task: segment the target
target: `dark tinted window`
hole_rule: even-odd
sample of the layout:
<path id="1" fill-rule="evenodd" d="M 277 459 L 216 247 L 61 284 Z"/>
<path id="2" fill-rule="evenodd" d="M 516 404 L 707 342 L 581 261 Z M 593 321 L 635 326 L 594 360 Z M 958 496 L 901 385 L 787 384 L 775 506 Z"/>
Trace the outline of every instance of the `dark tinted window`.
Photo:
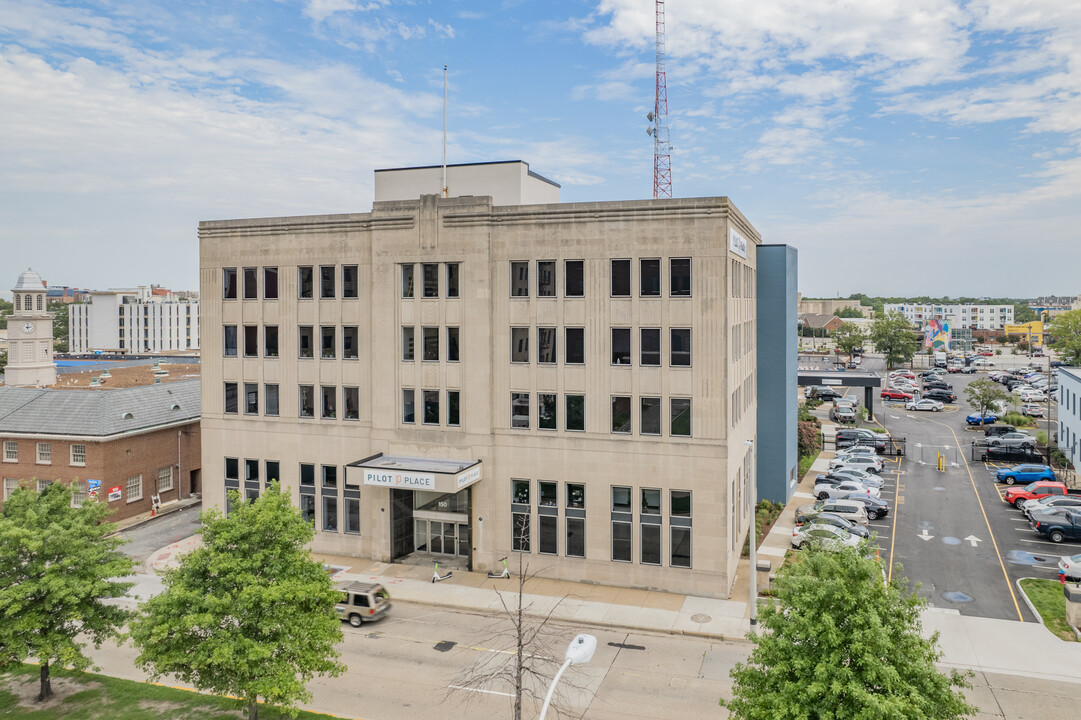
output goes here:
<path id="1" fill-rule="evenodd" d="M 314 269 L 310 266 L 302 266 L 298 268 L 298 297 L 301 299 L 310 299 L 314 297 Z"/>
<path id="2" fill-rule="evenodd" d="M 411 264 L 402 264 L 402 298 L 414 298 L 414 266 Z"/>
<path id="3" fill-rule="evenodd" d="M 263 295 L 265 299 L 278 299 L 278 267 L 265 267 L 263 270 Z"/>
<path id="4" fill-rule="evenodd" d="M 264 353 L 265 357 L 278 357 L 279 353 L 279 341 L 278 326 L 274 325 L 264 326 Z"/>
<path id="5" fill-rule="evenodd" d="M 238 384 L 235 382 L 228 382 L 224 384 L 224 413 L 235 414 L 238 412 Z"/>
<path id="6" fill-rule="evenodd" d="M 447 327 L 447 362 L 459 362 L 459 327 Z"/>
<path id="7" fill-rule="evenodd" d="M 557 429 L 557 403 L 555 394 L 548 394 L 542 393 L 538 395 L 538 427 L 541 429 L 548 429 L 553 430 Z"/>
<path id="8" fill-rule="evenodd" d="M 336 296 L 335 285 L 335 266 L 320 266 L 320 297 L 326 299 L 334 298 Z"/>
<path id="9" fill-rule="evenodd" d="M 424 263 L 422 267 L 423 297 L 428 298 L 435 298 L 439 297 L 439 265 L 435 263 Z"/>
<path id="10" fill-rule="evenodd" d="M 632 430 L 631 398 L 628 396 L 612 396 L 611 401 L 611 407 L 612 433 L 629 434 Z"/>
<path id="11" fill-rule="evenodd" d="M 556 261 L 537 261 L 537 271 L 538 297 L 556 297 Z"/>
<path id="12" fill-rule="evenodd" d="M 244 357 L 257 357 L 259 349 L 258 344 L 258 326 L 250 325 L 244 325 Z"/>
<path id="13" fill-rule="evenodd" d="M 243 295 L 244 299 L 258 299 L 258 273 L 257 268 L 243 268 Z"/>
<path id="14" fill-rule="evenodd" d="M 237 345 L 238 341 L 237 334 L 237 327 L 234 325 L 224 325 L 224 340 L 223 355 L 229 357 L 237 356 Z"/>
<path id="15" fill-rule="evenodd" d="M 611 295 L 614 297 L 629 297 L 631 293 L 631 260 L 611 260 Z"/>
<path id="16" fill-rule="evenodd" d="M 674 258 L 670 260 L 670 296 L 675 297 L 683 297 L 691 295 L 691 260 L 688 258 Z"/>
<path id="17" fill-rule="evenodd" d="M 566 405 L 565 410 L 566 415 L 565 430 L 584 431 L 584 419 L 585 395 L 565 395 L 565 402 Z"/>
<path id="18" fill-rule="evenodd" d="M 660 259 L 640 259 L 640 295 L 643 297 L 656 297 L 660 296 Z"/>
<path id="19" fill-rule="evenodd" d="M 528 297 L 529 293 L 528 276 L 529 262 L 511 262 L 511 296 L 518 297 Z"/>
<path id="20" fill-rule="evenodd" d="M 459 276 L 460 268 L 458 263 L 448 263 L 446 266 L 446 296 L 449 298 L 455 298 L 459 297 Z"/>
<path id="21" fill-rule="evenodd" d="M 631 330 L 628 328 L 614 328 L 611 330 L 612 346 L 612 356 L 611 363 L 614 365 L 629 365 L 631 361 Z"/>
<path id="22" fill-rule="evenodd" d="M 567 260 L 564 265 L 565 283 L 565 297 L 584 297 L 584 261 L 580 260 Z"/>
<path id="23" fill-rule="evenodd" d="M 345 265 L 342 269 L 342 296 L 345 298 L 357 298 L 359 291 L 359 278 L 357 265 Z"/>
<path id="24" fill-rule="evenodd" d="M 671 331 L 671 355 L 670 362 L 672 366 L 691 366 L 691 330 L 688 328 L 673 328 Z"/>
<path id="25" fill-rule="evenodd" d="M 641 417 L 640 433 L 647 435 L 659 435 L 661 432 L 661 398 L 657 397 L 641 397 L 640 402 Z"/>
<path id="26" fill-rule="evenodd" d="M 640 331 L 640 343 L 641 365 L 646 366 L 659 366 L 661 359 L 660 345 L 661 341 L 660 328 L 642 328 Z"/>
<path id="27" fill-rule="evenodd" d="M 530 361 L 529 354 L 529 327 L 515 327 L 511 329 L 511 362 L 518 363 L 527 363 Z"/>
<path id="28" fill-rule="evenodd" d="M 557 344 L 556 339 L 557 329 L 553 327 L 551 328 L 538 328 L 538 363 L 543 364 L 553 364 L 557 362 Z"/>
<path id="29" fill-rule="evenodd" d="M 580 364 L 584 363 L 584 328 L 565 328 L 566 345 L 565 352 L 565 362 L 568 364 Z"/>
<path id="30" fill-rule="evenodd" d="M 236 268 L 223 268 L 223 299 L 237 299 L 237 272 Z"/>

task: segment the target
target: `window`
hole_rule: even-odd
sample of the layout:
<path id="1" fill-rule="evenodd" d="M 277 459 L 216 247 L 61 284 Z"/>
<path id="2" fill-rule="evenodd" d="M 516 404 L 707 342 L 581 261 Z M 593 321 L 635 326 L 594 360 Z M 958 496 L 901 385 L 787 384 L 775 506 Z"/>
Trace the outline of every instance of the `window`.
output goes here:
<path id="1" fill-rule="evenodd" d="M 348 534 L 360 534 L 360 500 L 356 498 L 345 498 L 344 502 L 345 506 L 345 523 L 344 532 Z"/>
<path id="2" fill-rule="evenodd" d="M 632 545 L 631 530 L 631 522 L 620 522 L 612 521 L 612 561 L 631 562 Z"/>
<path id="3" fill-rule="evenodd" d="M 337 488 L 337 466 L 331 465 L 321 465 L 322 479 L 322 487 L 327 488 Z"/>
<path id="4" fill-rule="evenodd" d="M 531 539 L 530 514 L 526 513 L 512 513 L 513 550 L 517 552 L 522 552 L 526 553 L 531 552 Z"/>
<path id="5" fill-rule="evenodd" d="M 611 396 L 612 433 L 627 434 L 631 433 L 632 428 L 631 409 L 631 398 L 628 396 Z"/>
<path id="6" fill-rule="evenodd" d="M 628 328 L 611 328 L 612 348 L 612 359 L 611 361 L 613 365 L 629 365 L 631 361 L 631 330 Z"/>
<path id="7" fill-rule="evenodd" d="M 323 359 L 334 359 L 336 355 L 336 328 L 333 326 L 321 326 L 321 352 L 320 357 Z"/>
<path id="8" fill-rule="evenodd" d="M 565 363 L 570 364 L 584 364 L 584 328 L 579 328 L 569 327 L 565 329 Z"/>
<path id="9" fill-rule="evenodd" d="M 670 558 L 670 566 L 675 567 L 691 568 L 691 491 L 679 490 L 671 490 L 669 511 L 671 527 Z"/>
<path id="10" fill-rule="evenodd" d="M 81 481 L 73 480 L 70 485 L 72 491 L 71 506 L 77 508 L 81 507 L 87 498 L 87 491 L 86 487 Z"/>
<path id="11" fill-rule="evenodd" d="M 537 261 L 537 269 L 538 297 L 556 297 L 556 261 Z"/>
<path id="12" fill-rule="evenodd" d="M 413 389 L 402 389 L 402 408 L 403 408 L 402 423 L 415 424 L 415 398 Z"/>
<path id="13" fill-rule="evenodd" d="M 511 297 L 529 297 L 528 271 L 529 262 L 511 262 Z"/>
<path id="14" fill-rule="evenodd" d="M 343 387 L 343 398 L 344 412 L 343 416 L 345 420 L 359 420 L 359 389 L 356 387 Z"/>
<path id="15" fill-rule="evenodd" d="M 538 364 L 555 364 L 557 360 L 556 343 L 557 331 L 556 327 L 538 328 Z"/>
<path id="16" fill-rule="evenodd" d="M 448 414 L 447 423 L 450 426 L 460 426 L 460 391 L 454 390 L 447 390 L 447 410 Z"/>
<path id="17" fill-rule="evenodd" d="M 439 361 L 439 327 L 422 327 L 423 341 L 423 361 Z"/>
<path id="18" fill-rule="evenodd" d="M 298 354 L 299 358 L 314 358 L 314 331 L 313 326 L 299 326 L 298 331 L 299 335 L 298 348 Z"/>
<path id="19" fill-rule="evenodd" d="M 312 299 L 314 296 L 314 271 L 312 266 L 300 266 L 298 269 L 298 297 L 301 299 Z"/>
<path id="20" fill-rule="evenodd" d="M 691 399 L 687 398 L 670 398 L 670 435 L 674 436 L 691 437 Z"/>
<path id="21" fill-rule="evenodd" d="M 674 367 L 687 367 L 691 366 L 691 330 L 688 328 L 671 328 L 671 337 L 670 364 Z"/>
<path id="22" fill-rule="evenodd" d="M 86 444 L 71 444 L 69 449 L 70 455 L 70 465 L 75 466 L 85 466 L 86 462 Z"/>
<path id="23" fill-rule="evenodd" d="M 238 411 L 238 383 L 234 382 L 226 382 L 224 385 L 224 412 L 228 414 L 236 414 Z"/>
<path id="24" fill-rule="evenodd" d="M 337 496 L 325 495 L 322 498 L 322 530 L 326 532 L 337 532 L 338 522 L 338 513 Z"/>
<path id="25" fill-rule="evenodd" d="M 171 465 L 165 467 L 159 468 L 157 472 L 157 492 L 160 493 L 173 490 L 173 468 Z"/>
<path id="26" fill-rule="evenodd" d="M 258 299 L 258 273 L 257 268 L 252 267 L 243 269 L 243 299 Z"/>
<path id="27" fill-rule="evenodd" d="M 631 293 L 631 260 L 611 260 L 611 297 L 630 297 Z"/>
<path id="28" fill-rule="evenodd" d="M 237 326 L 233 325 L 224 325 L 224 356 L 229 357 L 233 357 L 237 356 Z"/>
<path id="29" fill-rule="evenodd" d="M 415 360 L 414 341 L 414 328 L 411 326 L 402 326 L 402 360 L 405 362 L 412 362 Z"/>
<path id="30" fill-rule="evenodd" d="M 691 527 L 682 527 L 674 526 L 670 528 L 671 538 L 671 558 L 670 565 L 673 567 L 691 568 Z"/>
<path id="31" fill-rule="evenodd" d="M 3 458 L 4 462 L 18 462 L 18 445 L 17 441 L 4 441 L 4 454 Z"/>
<path id="32" fill-rule="evenodd" d="M 335 283 L 336 269 L 334 265 L 328 266 L 320 266 L 320 297 L 323 299 L 332 299 L 336 297 Z"/>
<path id="33" fill-rule="evenodd" d="M 359 331 L 358 326 L 342 326 L 342 359 L 351 360 L 359 359 Z"/>
<path id="34" fill-rule="evenodd" d="M 244 325 L 244 348 L 243 352 L 245 357 L 258 357 L 258 325 Z M 235 355 L 235 346 L 233 354 Z"/>
<path id="35" fill-rule="evenodd" d="M 38 493 L 44 492 L 54 481 L 49 479 L 45 479 L 39 478 L 36 482 L 36 487 Z M 29 295 L 28 298 L 29 301 Z"/>
<path id="36" fill-rule="evenodd" d="M 245 414 L 258 414 L 258 383 L 244 383 L 245 397 Z"/>
<path id="37" fill-rule="evenodd" d="M 265 404 L 265 415 L 272 416 L 279 416 L 279 386 L 276 384 L 267 384 L 264 386 Z"/>
<path id="38" fill-rule="evenodd" d="M 310 524 L 314 525 L 315 521 L 315 505 L 316 499 L 314 495 L 300 495 L 300 509 L 303 519 Z"/>
<path id="39" fill-rule="evenodd" d="M 314 386 L 310 385 L 299 385 L 299 417 L 304 418 L 313 418 L 315 409 L 314 392 Z"/>
<path id="40" fill-rule="evenodd" d="M 459 298 L 459 282 L 460 268 L 459 263 L 446 263 L 446 298 Z"/>
<path id="41" fill-rule="evenodd" d="M 447 327 L 447 362 L 459 362 L 459 327 Z"/>
<path id="42" fill-rule="evenodd" d="M 640 562 L 643 564 L 654 565 L 661 565 L 661 525 L 654 523 L 640 523 L 640 530 L 641 537 L 640 548 Z"/>
<path id="43" fill-rule="evenodd" d="M 239 480 L 239 460 L 236 458 L 225 458 L 225 479 L 232 480 Z"/>
<path id="44" fill-rule="evenodd" d="M 402 298 L 414 298 L 414 268 L 413 264 L 404 264 L 401 266 L 402 270 Z"/>
<path id="45" fill-rule="evenodd" d="M 36 460 L 37 464 L 51 464 L 51 443 L 47 442 L 36 443 Z"/>
<path id="46" fill-rule="evenodd" d="M 264 326 L 264 356 L 270 358 L 275 358 L 279 356 L 279 341 L 278 326 L 274 325 Z"/>
<path id="47" fill-rule="evenodd" d="M 15 478 L 4 478 L 3 499 L 5 500 L 19 488 L 19 479 Z"/>
<path id="48" fill-rule="evenodd" d="M 529 354 L 529 327 L 511 327 L 511 363 L 527 363 L 530 361 Z"/>
<path id="49" fill-rule="evenodd" d="M 640 259 L 640 297 L 659 297 L 661 293 L 660 286 L 660 259 Z"/>
<path id="50" fill-rule="evenodd" d="M 223 268 L 223 299 L 229 300 L 233 300 L 237 299 L 237 271 L 235 267 L 233 268 Z"/>
<path id="51" fill-rule="evenodd" d="M 334 386 L 321 386 L 321 419 L 336 419 L 336 406 L 337 388 Z"/>
<path id="52" fill-rule="evenodd" d="M 267 460 L 265 463 L 266 476 L 266 481 L 268 485 L 277 480 L 280 480 L 280 466 L 278 461 Z"/>
<path id="53" fill-rule="evenodd" d="M 565 271 L 565 297 L 584 297 L 584 261 L 580 260 L 567 260 L 564 265 Z"/>
<path id="54" fill-rule="evenodd" d="M 585 399 L 585 395 L 565 395 L 565 410 L 566 416 L 565 429 L 569 431 L 585 431 L 585 425 L 584 417 Z"/>
<path id="55" fill-rule="evenodd" d="M 585 556 L 585 533 L 584 529 L 585 521 L 583 518 L 572 518 L 568 517 L 565 519 L 566 527 L 566 535 L 565 550 L 566 556 L 584 558 Z"/>
<path id="56" fill-rule="evenodd" d="M 515 392 L 511 394 L 511 428 L 530 429 L 529 421 L 530 417 L 529 404 L 529 393 L 519 393 Z"/>
<path id="57" fill-rule="evenodd" d="M 538 549 L 539 553 L 553 555 L 557 554 L 558 517 L 553 515 L 540 515 L 538 518 Z"/>
<path id="58" fill-rule="evenodd" d="M 342 298 L 358 298 L 359 290 L 359 274 L 357 265 L 344 265 L 342 268 Z"/>
<path id="59" fill-rule="evenodd" d="M 538 483 L 539 487 L 539 492 L 538 505 L 541 507 L 557 507 L 558 501 L 557 483 L 553 482 L 546 482 L 542 481 Z"/>
<path id="60" fill-rule="evenodd" d="M 422 265 L 423 298 L 439 298 L 439 265 L 435 263 L 426 263 Z"/>
<path id="61" fill-rule="evenodd" d="M 127 478 L 125 482 L 127 499 L 126 501 L 129 503 L 142 499 L 143 495 L 142 479 L 141 475 L 136 475 Z"/>
<path id="62" fill-rule="evenodd" d="M 300 464 L 300 484 L 303 486 L 314 486 L 315 482 L 315 464 Z"/>
<path id="63" fill-rule="evenodd" d="M 556 394 L 548 394 L 542 393 L 538 395 L 538 427 L 541 429 L 548 429 L 553 430 L 557 429 L 557 409 Z"/>
<path id="64" fill-rule="evenodd" d="M 660 338 L 660 328 L 641 328 L 640 333 L 640 342 L 641 366 L 659 366 L 661 363 Z"/>
<path id="65" fill-rule="evenodd" d="M 641 411 L 641 434 L 646 435 L 659 435 L 661 432 L 661 398 L 657 397 L 643 397 L 640 399 Z"/>
<path id="66" fill-rule="evenodd" d="M 670 260 L 670 284 L 669 288 L 671 297 L 689 297 L 691 294 L 691 260 L 688 258 L 674 258 Z"/>
<path id="67" fill-rule="evenodd" d="M 278 299 L 278 267 L 265 267 L 263 270 L 263 293 L 264 299 Z"/>
<path id="68" fill-rule="evenodd" d="M 440 396 L 440 391 L 436 390 L 423 390 L 423 424 L 436 425 L 440 424 L 439 400 Z"/>

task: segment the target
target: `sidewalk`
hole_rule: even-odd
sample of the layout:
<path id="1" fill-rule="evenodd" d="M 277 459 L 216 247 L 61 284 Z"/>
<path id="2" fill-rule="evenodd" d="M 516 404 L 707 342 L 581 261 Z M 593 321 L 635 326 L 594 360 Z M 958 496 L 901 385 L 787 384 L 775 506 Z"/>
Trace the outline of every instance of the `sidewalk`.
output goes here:
<path id="1" fill-rule="evenodd" d="M 191 506 L 201 504 L 201 496 L 188 496 L 190 497 L 168 503 L 156 511 L 149 511 L 132 516 L 116 522 L 116 528 L 115 532 L 126 530 L 139 526 L 158 518 Z"/>

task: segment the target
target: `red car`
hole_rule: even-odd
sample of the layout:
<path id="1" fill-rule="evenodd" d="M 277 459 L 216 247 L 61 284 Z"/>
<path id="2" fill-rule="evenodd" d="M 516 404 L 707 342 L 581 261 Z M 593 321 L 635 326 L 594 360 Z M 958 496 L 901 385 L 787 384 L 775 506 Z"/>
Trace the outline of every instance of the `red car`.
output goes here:
<path id="1" fill-rule="evenodd" d="M 913 396 L 912 394 L 901 390 L 891 388 L 887 388 L 881 392 L 881 399 L 912 400 Z"/>
<path id="2" fill-rule="evenodd" d="M 978 353 L 980 356 L 991 357 L 995 354 L 994 353 L 990 351 L 986 351 Z"/>

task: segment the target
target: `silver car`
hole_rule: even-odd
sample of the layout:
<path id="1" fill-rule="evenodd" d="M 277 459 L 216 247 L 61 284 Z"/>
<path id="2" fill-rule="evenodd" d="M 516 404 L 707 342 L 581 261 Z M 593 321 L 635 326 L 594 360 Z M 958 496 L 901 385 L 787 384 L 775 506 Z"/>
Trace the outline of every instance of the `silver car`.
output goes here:
<path id="1" fill-rule="evenodd" d="M 811 544 L 832 551 L 839 550 L 845 547 L 859 547 L 861 539 L 846 530 L 833 525 L 809 523 L 794 528 L 791 543 L 793 548 L 799 548 L 806 544 Z"/>
<path id="2" fill-rule="evenodd" d="M 938 412 L 942 410 L 944 406 L 942 402 L 930 399 L 921 399 L 907 402 L 905 408 L 910 411 L 927 411 Z"/>
<path id="3" fill-rule="evenodd" d="M 1037 444 L 1036 438 L 1028 434 L 1017 432 L 1013 432 L 994 436 L 987 438 L 987 445 L 993 447 L 1012 447 L 1035 448 Z"/>

